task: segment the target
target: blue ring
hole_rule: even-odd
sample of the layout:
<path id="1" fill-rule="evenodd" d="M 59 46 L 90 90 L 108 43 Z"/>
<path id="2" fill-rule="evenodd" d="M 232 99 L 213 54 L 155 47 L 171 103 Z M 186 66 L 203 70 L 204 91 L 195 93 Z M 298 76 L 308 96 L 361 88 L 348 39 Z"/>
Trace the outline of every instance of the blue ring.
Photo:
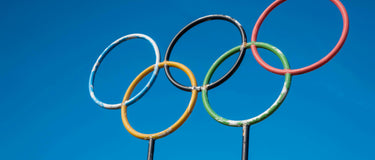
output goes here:
<path id="1" fill-rule="evenodd" d="M 104 59 L 111 50 L 123 42 L 124 42 L 131 39 L 141 38 L 146 40 L 151 43 L 154 49 L 156 57 L 156 60 L 154 70 L 150 79 L 144 88 L 132 98 L 125 102 L 125 105 L 129 106 L 137 101 L 144 96 L 144 95 L 149 89 L 151 87 L 155 80 L 159 70 L 158 65 L 160 62 L 160 53 L 158 47 L 153 39 L 146 35 L 142 34 L 129 34 L 118 39 L 108 46 L 101 54 L 98 58 L 93 67 L 90 75 L 89 82 L 89 90 L 91 98 L 101 107 L 108 109 L 117 109 L 121 108 L 121 103 L 115 104 L 108 104 L 101 101 L 95 96 L 94 91 L 94 81 L 97 70 L 99 66 Z"/>

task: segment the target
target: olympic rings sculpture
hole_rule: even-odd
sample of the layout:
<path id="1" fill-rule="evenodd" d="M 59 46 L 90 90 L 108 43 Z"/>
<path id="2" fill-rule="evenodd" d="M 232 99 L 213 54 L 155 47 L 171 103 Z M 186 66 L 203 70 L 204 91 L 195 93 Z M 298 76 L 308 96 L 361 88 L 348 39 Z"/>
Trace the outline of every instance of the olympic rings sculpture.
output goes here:
<path id="1" fill-rule="evenodd" d="M 347 37 L 349 29 L 349 20 L 347 12 L 342 3 L 338 0 L 330 0 L 339 10 L 342 16 L 343 22 L 343 28 L 340 39 L 336 45 L 327 55 L 317 62 L 306 67 L 295 69 L 291 69 L 285 55 L 277 48 L 269 44 L 257 41 L 258 32 L 262 23 L 271 11 L 287 0 L 275 0 L 261 15 L 258 19 L 253 30 L 251 38 L 251 42 L 247 42 L 247 38 L 244 30 L 242 26 L 237 20 L 225 15 L 210 15 L 202 17 L 190 23 L 177 33 L 169 45 L 165 55 L 164 62 L 160 62 L 160 55 L 158 47 L 152 39 L 146 35 L 142 34 L 130 34 L 120 38 L 111 44 L 101 53 L 92 69 L 89 80 L 89 90 L 91 98 L 100 106 L 107 109 L 121 109 L 121 115 L 124 126 L 132 135 L 138 138 L 148 140 L 153 140 L 161 138 L 175 131 L 187 120 L 193 109 L 197 99 L 198 92 L 202 92 L 202 98 L 204 106 L 210 116 L 218 122 L 228 126 L 241 127 L 249 126 L 264 120 L 277 110 L 286 97 L 291 84 L 292 75 L 298 75 L 310 72 L 322 66 L 332 59 L 341 49 Z M 241 63 L 247 48 L 251 48 L 252 53 L 258 63 L 267 70 L 273 73 L 286 76 L 283 88 L 279 96 L 273 104 L 265 111 L 257 116 L 244 120 L 237 121 L 224 118 L 215 113 L 209 102 L 207 94 L 209 90 L 220 85 L 233 75 Z M 211 20 L 223 20 L 232 23 L 240 31 L 241 39 L 238 46 L 226 52 L 220 57 L 215 62 L 210 68 L 206 76 L 202 85 L 198 86 L 195 78 L 192 72 L 184 65 L 177 62 L 169 61 L 173 48 L 177 41 L 189 30 L 199 24 Z M 135 78 L 128 88 L 121 103 L 115 104 L 108 104 L 99 100 L 94 93 L 94 81 L 97 70 L 100 64 L 113 48 L 126 41 L 134 38 L 141 38 L 147 40 L 154 48 L 156 59 L 155 64 L 147 68 Z M 174 124 L 163 131 L 152 134 L 146 134 L 140 133 L 133 129 L 129 123 L 127 116 L 127 107 L 133 104 L 143 96 L 147 92 L 154 82 L 158 74 L 160 68 L 164 67 L 166 75 L 171 83 L 181 90 L 193 92 L 188 106 L 183 114 Z M 238 57 L 235 63 L 229 71 L 225 75 L 214 82 L 210 83 L 211 78 L 217 67 L 229 57 L 238 52 L 240 52 Z M 282 62 L 284 69 L 277 69 L 267 64 L 259 55 L 257 48 L 264 48 L 274 53 Z M 191 86 L 185 86 L 179 83 L 175 80 L 170 72 L 169 67 L 175 67 L 184 71 L 188 76 L 191 82 Z M 136 86 L 145 76 L 152 72 L 152 75 L 145 87 L 131 99 L 130 96 Z"/>

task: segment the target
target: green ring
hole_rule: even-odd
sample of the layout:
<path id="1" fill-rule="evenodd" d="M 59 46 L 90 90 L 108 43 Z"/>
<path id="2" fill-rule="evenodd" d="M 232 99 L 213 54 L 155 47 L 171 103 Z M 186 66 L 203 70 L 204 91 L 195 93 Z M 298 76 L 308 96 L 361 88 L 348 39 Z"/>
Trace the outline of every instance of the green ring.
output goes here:
<path id="1" fill-rule="evenodd" d="M 285 98 L 290 88 L 292 74 L 286 72 L 285 76 L 285 80 L 283 88 L 280 94 L 276 100 L 267 110 L 255 117 L 245 120 L 230 120 L 220 116 L 214 112 L 210 105 L 208 100 L 207 89 L 204 87 L 202 89 L 202 98 L 204 106 L 210 116 L 222 124 L 235 127 L 239 127 L 245 125 L 251 125 L 259 122 L 265 119 L 278 109 L 277 108 L 281 105 Z M 212 76 L 215 71 L 220 64 L 229 57 L 236 53 L 240 51 L 241 45 L 228 51 L 216 60 L 209 70 L 204 80 L 203 86 L 206 86 L 209 83 Z M 246 48 L 250 48 L 251 45 L 255 45 L 259 48 L 263 48 L 268 50 L 272 52 L 277 55 L 282 62 L 284 69 L 290 69 L 289 64 L 284 54 L 280 50 L 273 46 L 269 44 L 260 42 L 251 42 L 246 44 Z"/>

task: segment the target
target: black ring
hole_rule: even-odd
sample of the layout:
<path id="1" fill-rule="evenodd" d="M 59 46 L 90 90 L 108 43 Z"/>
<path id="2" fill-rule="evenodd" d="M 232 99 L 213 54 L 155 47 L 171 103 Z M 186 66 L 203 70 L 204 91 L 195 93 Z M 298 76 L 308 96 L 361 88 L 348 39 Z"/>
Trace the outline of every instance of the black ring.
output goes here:
<path id="1" fill-rule="evenodd" d="M 165 61 L 169 61 L 169 58 L 172 50 L 177 41 L 181 38 L 182 35 L 188 31 L 188 30 L 201 23 L 212 20 L 224 20 L 229 22 L 233 24 L 237 27 L 241 34 L 242 40 L 242 44 L 239 56 L 234 65 L 225 75 L 218 80 L 206 86 L 205 86 L 207 90 L 211 89 L 221 84 L 229 78 L 237 69 L 241 63 L 245 54 L 246 48 L 245 50 L 245 46 L 247 43 L 247 38 L 244 30 L 241 24 L 236 20 L 228 16 L 224 15 L 209 15 L 197 19 L 186 26 L 174 37 L 169 46 L 166 52 L 165 59 Z M 185 86 L 177 82 L 172 76 L 170 72 L 169 67 L 165 65 L 164 67 L 165 69 L 166 74 L 170 82 L 177 87 L 185 91 L 190 91 L 196 88 Z"/>

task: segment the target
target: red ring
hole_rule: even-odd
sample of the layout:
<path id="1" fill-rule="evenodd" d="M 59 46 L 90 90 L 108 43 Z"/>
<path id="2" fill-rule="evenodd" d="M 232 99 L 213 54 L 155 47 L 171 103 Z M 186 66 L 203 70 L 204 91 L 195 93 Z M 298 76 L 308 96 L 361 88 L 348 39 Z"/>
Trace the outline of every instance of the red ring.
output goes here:
<path id="1" fill-rule="evenodd" d="M 349 26 L 349 20 L 347 12 L 345 8 L 342 3 L 338 0 L 329 0 L 331 1 L 337 6 L 340 11 L 342 15 L 343 21 L 343 29 L 342 34 L 338 42 L 335 47 L 334 47 L 330 53 L 320 60 L 309 66 L 303 68 L 286 70 L 288 69 L 283 70 L 281 69 L 275 68 L 269 65 L 260 57 L 256 47 L 255 45 L 251 45 L 251 48 L 253 55 L 258 63 L 267 70 L 276 74 L 283 75 L 287 73 L 289 73 L 293 75 L 297 75 L 306 73 L 314 70 L 322 66 L 332 59 L 339 51 L 342 47 L 345 41 L 348 34 Z M 257 39 L 258 32 L 261 25 L 264 20 L 271 11 L 286 0 L 277 0 L 271 4 L 261 15 L 257 21 L 253 30 L 251 40 L 255 42 Z"/>

